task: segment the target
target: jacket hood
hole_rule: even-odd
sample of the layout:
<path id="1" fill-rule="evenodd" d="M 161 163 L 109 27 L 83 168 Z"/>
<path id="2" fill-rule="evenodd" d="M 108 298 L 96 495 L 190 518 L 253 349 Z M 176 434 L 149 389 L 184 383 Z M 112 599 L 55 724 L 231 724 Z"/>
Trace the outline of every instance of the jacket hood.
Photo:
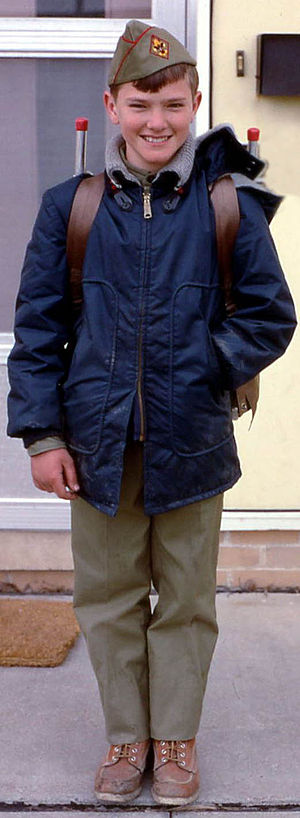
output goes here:
<path id="1" fill-rule="evenodd" d="M 266 163 L 250 154 L 247 149 L 237 140 L 233 127 L 229 124 L 221 124 L 208 131 L 196 139 L 196 164 L 199 170 L 205 169 L 208 186 L 213 185 L 217 178 L 225 174 L 231 175 L 237 189 L 242 188 L 247 189 L 259 198 L 260 203 L 264 209 L 269 224 L 275 214 L 283 198 L 269 189 L 262 178 L 262 174 L 266 167 Z"/>
<path id="2" fill-rule="evenodd" d="M 219 176 L 225 173 L 238 172 L 244 173 L 248 177 L 252 179 L 256 178 L 264 169 L 265 163 L 250 154 L 246 148 L 237 140 L 233 127 L 229 124 L 225 123 L 217 126 L 206 132 L 196 139 L 196 156 L 199 163 L 204 164 L 207 176 L 208 184 L 212 184 Z"/>

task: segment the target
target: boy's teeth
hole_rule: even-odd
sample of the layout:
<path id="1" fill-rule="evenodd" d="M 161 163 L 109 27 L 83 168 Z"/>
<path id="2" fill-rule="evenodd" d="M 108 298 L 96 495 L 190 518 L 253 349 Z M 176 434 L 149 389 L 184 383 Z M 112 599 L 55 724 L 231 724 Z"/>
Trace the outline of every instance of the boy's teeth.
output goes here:
<path id="1" fill-rule="evenodd" d="M 145 136 L 143 137 L 146 141 L 154 143 L 158 143 L 167 141 L 168 137 L 164 137 L 158 138 Z"/>

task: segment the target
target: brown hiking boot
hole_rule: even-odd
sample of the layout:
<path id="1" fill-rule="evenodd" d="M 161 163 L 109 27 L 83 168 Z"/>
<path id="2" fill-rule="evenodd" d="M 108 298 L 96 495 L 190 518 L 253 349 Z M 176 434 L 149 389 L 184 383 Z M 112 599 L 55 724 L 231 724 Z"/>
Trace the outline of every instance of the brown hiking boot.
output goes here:
<path id="1" fill-rule="evenodd" d="M 101 801 L 110 802 L 126 803 L 137 797 L 141 793 L 142 777 L 145 769 L 147 757 L 150 746 L 150 739 L 142 742 L 119 744 L 115 744 L 110 746 L 105 759 L 98 768 L 95 780 L 95 794 Z"/>
<path id="2" fill-rule="evenodd" d="M 184 805 L 189 803 L 195 800 L 199 791 L 199 774 L 197 762 L 196 747 L 195 738 L 188 740 L 153 740 L 154 754 L 154 779 L 152 791 L 153 798 L 156 802 L 161 804 Z"/>

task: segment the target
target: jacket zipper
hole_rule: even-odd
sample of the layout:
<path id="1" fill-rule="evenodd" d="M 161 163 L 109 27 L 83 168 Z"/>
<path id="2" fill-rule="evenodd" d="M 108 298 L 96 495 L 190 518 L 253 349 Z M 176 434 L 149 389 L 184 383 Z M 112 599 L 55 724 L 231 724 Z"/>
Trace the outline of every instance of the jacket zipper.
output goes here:
<path id="1" fill-rule="evenodd" d="M 144 217 L 144 218 L 148 219 L 152 218 L 151 200 L 151 196 L 150 189 L 144 189 L 143 194 Z"/>
<path id="2" fill-rule="evenodd" d="M 145 440 L 145 420 L 143 399 L 142 392 L 142 346 L 143 338 L 142 329 L 144 308 L 144 304 L 142 300 L 142 306 L 140 316 L 139 348 L 138 349 L 138 375 L 137 390 L 140 414 L 140 428 L 139 441 L 142 442 Z M 150 187 L 143 190 L 143 203 L 144 219 L 152 219 L 151 198 Z"/>

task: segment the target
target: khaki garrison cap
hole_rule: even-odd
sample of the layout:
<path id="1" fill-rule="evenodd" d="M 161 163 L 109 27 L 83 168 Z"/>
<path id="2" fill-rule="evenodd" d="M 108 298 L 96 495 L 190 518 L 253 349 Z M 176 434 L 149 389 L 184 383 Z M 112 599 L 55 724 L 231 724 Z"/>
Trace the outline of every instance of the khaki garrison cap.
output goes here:
<path id="1" fill-rule="evenodd" d="M 184 63 L 196 66 L 196 61 L 176 38 L 166 30 L 155 26 L 149 26 L 137 20 L 131 20 L 126 26 L 124 34 L 120 37 L 111 64 L 108 82 L 109 85 L 117 85 L 145 78 L 164 68 L 180 63 Z"/>

